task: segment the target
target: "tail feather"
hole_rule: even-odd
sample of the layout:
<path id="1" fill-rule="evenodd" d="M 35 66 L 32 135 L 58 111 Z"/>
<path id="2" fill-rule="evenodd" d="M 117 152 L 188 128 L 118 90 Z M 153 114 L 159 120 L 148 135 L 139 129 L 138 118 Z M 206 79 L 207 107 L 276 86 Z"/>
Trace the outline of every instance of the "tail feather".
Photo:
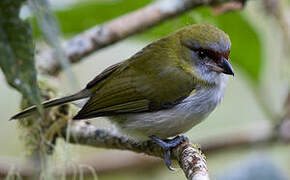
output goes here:
<path id="1" fill-rule="evenodd" d="M 64 104 L 81 99 L 86 98 L 88 98 L 91 94 L 90 90 L 86 89 L 83 90 L 75 94 L 61 98 L 49 100 L 45 102 L 42 103 L 44 109 Z M 37 109 L 36 106 L 32 106 L 28 108 L 17 114 L 10 118 L 12 119 L 9 120 L 16 119 L 24 118 L 30 115 L 35 112 L 36 112 Z"/>

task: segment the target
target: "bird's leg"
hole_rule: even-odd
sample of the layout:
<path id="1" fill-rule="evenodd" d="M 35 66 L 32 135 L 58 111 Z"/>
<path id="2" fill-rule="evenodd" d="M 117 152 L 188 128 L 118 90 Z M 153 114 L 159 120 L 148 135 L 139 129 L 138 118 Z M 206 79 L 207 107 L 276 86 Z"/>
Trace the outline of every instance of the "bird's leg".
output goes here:
<path id="1" fill-rule="evenodd" d="M 171 154 L 171 149 L 174 148 L 183 142 L 188 141 L 188 138 L 184 136 L 176 136 L 175 138 L 171 139 L 162 140 L 155 136 L 150 136 L 149 138 L 160 146 L 164 151 L 164 160 L 166 165 L 169 170 L 173 170 L 175 169 L 171 167 L 171 158 L 170 160 Z"/>

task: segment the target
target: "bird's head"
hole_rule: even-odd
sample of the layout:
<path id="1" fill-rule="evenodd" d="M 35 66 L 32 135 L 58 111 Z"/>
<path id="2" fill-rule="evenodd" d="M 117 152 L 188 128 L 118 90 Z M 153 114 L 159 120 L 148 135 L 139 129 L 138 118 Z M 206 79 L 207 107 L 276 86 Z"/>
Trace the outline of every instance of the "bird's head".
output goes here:
<path id="1" fill-rule="evenodd" d="M 229 58 L 231 43 L 229 37 L 226 33 L 219 29 L 213 26 L 205 24 L 197 24 L 186 27 L 176 33 L 179 37 L 182 48 L 183 59 L 192 63 L 195 72 L 205 81 L 213 83 L 220 80 L 225 74 L 230 75 L 234 75 L 234 71 L 232 67 L 229 62 Z"/>

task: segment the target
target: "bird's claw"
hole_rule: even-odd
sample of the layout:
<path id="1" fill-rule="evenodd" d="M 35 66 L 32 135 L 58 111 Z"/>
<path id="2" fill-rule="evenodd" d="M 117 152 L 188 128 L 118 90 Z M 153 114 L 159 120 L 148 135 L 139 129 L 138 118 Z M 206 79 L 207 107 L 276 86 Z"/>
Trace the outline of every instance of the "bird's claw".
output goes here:
<path id="1" fill-rule="evenodd" d="M 176 137 L 172 139 L 164 140 L 164 141 L 155 136 L 150 136 L 150 139 L 159 145 L 164 151 L 164 160 L 166 165 L 168 169 L 172 171 L 176 171 L 178 169 L 171 167 L 171 149 L 177 146 L 183 142 L 188 141 L 188 138 L 184 136 L 176 136 Z"/>

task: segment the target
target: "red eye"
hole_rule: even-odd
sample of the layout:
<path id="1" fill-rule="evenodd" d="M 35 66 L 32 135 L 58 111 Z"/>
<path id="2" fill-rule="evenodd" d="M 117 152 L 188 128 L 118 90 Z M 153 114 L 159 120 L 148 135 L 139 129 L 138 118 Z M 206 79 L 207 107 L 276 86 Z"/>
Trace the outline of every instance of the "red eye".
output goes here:
<path id="1" fill-rule="evenodd" d="M 221 54 L 217 52 L 214 51 L 210 51 L 210 57 L 213 61 L 218 62 L 219 62 L 221 58 Z"/>
<path id="2" fill-rule="evenodd" d="M 227 60 L 229 57 L 230 51 L 228 51 L 224 53 L 224 56 Z"/>

